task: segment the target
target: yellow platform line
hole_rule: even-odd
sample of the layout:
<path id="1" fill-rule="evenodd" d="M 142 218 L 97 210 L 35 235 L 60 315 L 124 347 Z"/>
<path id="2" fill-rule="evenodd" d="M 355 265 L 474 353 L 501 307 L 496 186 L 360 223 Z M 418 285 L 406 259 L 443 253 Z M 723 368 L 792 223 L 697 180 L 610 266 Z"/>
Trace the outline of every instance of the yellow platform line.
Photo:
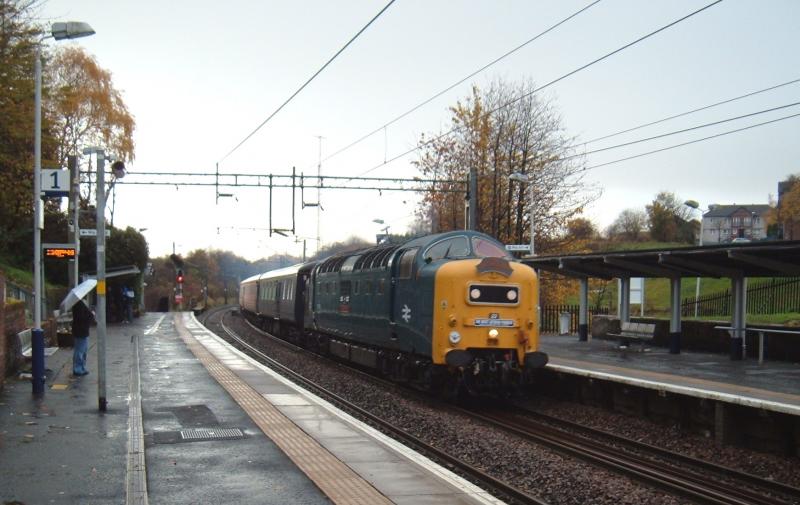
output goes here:
<path id="1" fill-rule="evenodd" d="M 220 361 L 192 336 L 184 325 L 181 315 L 175 314 L 175 325 L 179 334 L 191 351 L 217 381 L 245 411 L 266 436 L 270 438 L 320 489 L 334 503 L 344 505 L 358 505 L 391 504 L 392 502 L 298 427 L 260 394 L 223 365 Z"/>

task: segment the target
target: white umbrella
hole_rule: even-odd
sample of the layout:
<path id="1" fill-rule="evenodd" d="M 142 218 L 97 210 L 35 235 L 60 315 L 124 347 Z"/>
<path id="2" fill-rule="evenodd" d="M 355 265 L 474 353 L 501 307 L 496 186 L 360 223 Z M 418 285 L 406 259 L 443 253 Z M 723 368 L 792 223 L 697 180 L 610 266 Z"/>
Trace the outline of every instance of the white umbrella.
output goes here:
<path id="1" fill-rule="evenodd" d="M 86 296 L 96 287 L 97 283 L 96 279 L 88 279 L 75 287 L 70 291 L 60 305 L 60 311 L 63 313 L 69 310 L 78 302 Z"/>

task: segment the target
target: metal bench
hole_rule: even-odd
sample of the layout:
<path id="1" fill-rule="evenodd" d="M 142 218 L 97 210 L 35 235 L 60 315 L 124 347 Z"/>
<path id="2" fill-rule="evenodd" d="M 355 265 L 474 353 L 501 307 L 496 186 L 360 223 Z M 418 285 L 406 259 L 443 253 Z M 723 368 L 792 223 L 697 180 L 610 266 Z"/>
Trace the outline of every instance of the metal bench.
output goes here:
<path id="1" fill-rule="evenodd" d="M 653 341 L 656 325 L 652 323 L 643 323 L 627 322 L 623 321 L 621 324 L 621 329 L 620 333 L 608 333 L 607 335 L 621 338 L 619 348 L 624 350 L 630 347 L 630 342 L 636 340 L 641 344 L 642 351 L 644 349 L 644 341 Z"/>

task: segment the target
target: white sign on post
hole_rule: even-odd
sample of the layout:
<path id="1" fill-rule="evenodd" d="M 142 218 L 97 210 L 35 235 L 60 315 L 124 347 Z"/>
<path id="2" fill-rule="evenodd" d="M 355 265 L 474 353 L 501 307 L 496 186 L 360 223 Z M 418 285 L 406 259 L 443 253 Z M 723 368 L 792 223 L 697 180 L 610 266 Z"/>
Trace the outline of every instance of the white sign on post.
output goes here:
<path id="1" fill-rule="evenodd" d="M 79 232 L 79 236 L 82 237 L 96 237 L 97 235 L 97 230 L 95 229 L 80 229 Z M 106 237 L 110 237 L 110 230 L 106 229 L 108 230 L 105 230 L 105 235 Z"/>
<path id="2" fill-rule="evenodd" d="M 530 252 L 530 244 L 511 244 L 509 245 L 505 245 L 505 249 L 508 251 L 517 252 Z"/>
<path id="3" fill-rule="evenodd" d="M 70 182 L 69 173 L 69 169 L 41 169 L 41 192 L 46 197 L 65 197 L 69 196 Z"/>

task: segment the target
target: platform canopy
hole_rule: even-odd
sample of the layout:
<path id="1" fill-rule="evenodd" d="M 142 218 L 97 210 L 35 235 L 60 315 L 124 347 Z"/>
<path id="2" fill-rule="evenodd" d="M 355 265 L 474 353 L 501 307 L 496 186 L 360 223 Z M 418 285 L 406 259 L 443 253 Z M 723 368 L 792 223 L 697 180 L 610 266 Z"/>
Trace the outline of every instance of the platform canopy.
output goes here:
<path id="1" fill-rule="evenodd" d="M 750 277 L 789 277 L 800 276 L 800 241 L 771 241 L 761 242 L 713 245 L 708 246 L 630 251 L 603 252 L 587 254 L 553 255 L 522 258 L 522 262 L 536 269 L 553 272 L 572 277 L 590 277 L 607 279 L 633 277 L 665 278 L 688 277 L 735 278 Z"/>

